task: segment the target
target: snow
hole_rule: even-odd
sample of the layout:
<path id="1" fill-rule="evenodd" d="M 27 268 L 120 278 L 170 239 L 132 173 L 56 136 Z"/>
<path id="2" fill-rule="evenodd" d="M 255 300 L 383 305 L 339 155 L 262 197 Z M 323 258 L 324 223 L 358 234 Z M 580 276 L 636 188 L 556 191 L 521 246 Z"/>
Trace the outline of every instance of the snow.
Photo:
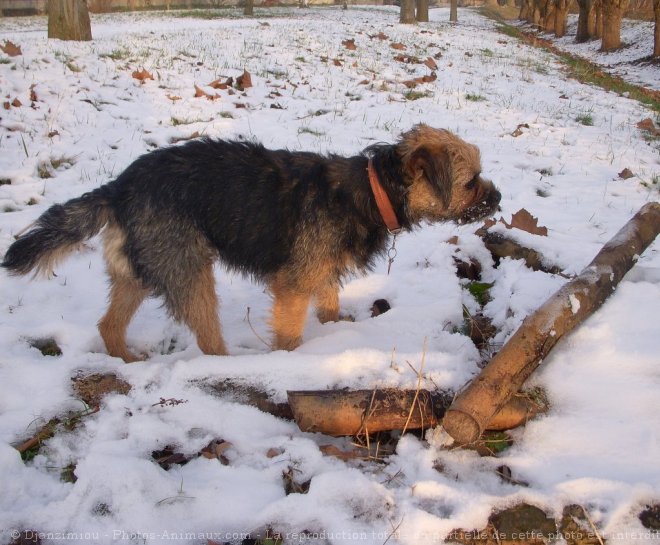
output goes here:
<path id="1" fill-rule="evenodd" d="M 483 264 L 483 282 L 494 282 L 485 311 L 499 331 L 495 343 L 503 343 L 529 314 L 567 281 L 564 277 L 528 270 L 521 261 L 506 259 L 496 269 L 473 226 L 428 226 L 397 238 L 397 256 L 389 276 L 385 259 L 366 277 L 349 279 L 340 294 L 341 310 L 356 320 L 320 325 L 310 313 L 302 346 L 294 352 L 272 352 L 256 337 L 268 338 L 269 298 L 262 287 L 217 267 L 216 278 L 229 357 L 203 356 L 186 328 L 168 319 L 156 299 L 144 304 L 128 330 L 129 345 L 150 358 L 130 366 L 106 355 L 95 325 L 105 308 L 106 284 L 99 239 L 93 239 L 46 280 L 0 276 L 0 542 L 7 542 L 16 529 L 43 531 L 45 543 L 69 542 L 64 532 L 78 532 L 79 541 L 99 543 L 204 543 L 207 538 L 240 543 L 241 535 L 270 528 L 288 535 L 290 543 L 416 544 L 438 542 L 455 528 L 483 529 L 491 510 L 527 501 L 558 517 L 567 504 L 581 503 L 609 543 L 648 543 L 657 540 L 636 518 L 647 503 L 660 500 L 660 429 L 658 308 L 660 301 L 660 245 L 651 245 L 602 308 L 555 348 L 529 382 L 547 390 L 552 410 L 513 433 L 515 445 L 495 458 L 482 458 L 472 451 L 446 449 L 433 431 L 423 440 L 409 434 L 399 441 L 396 454 L 381 461 L 344 461 L 322 454 L 318 446 L 330 443 L 349 450 L 351 441 L 300 432 L 294 424 L 214 394 L 202 386 L 228 380 L 268 391 L 275 401 L 284 401 L 287 389 L 414 387 L 424 352 L 424 388 L 459 389 L 478 372 L 479 351 L 460 331 L 464 305 L 473 313 L 477 304 L 454 273 L 453 256 L 474 257 Z M 154 12 L 94 16 L 92 43 L 68 43 L 46 39 L 44 18 L 1 19 L 0 38 L 22 46 L 21 57 L 0 56 L 1 102 L 19 99 L 23 104 L 0 112 L 0 255 L 15 235 L 48 207 L 107 182 L 142 153 L 197 132 L 211 137 L 256 139 L 268 146 L 350 154 L 378 141 L 390 142 L 418 121 L 449 129 L 481 148 L 484 173 L 501 189 L 504 219 L 524 207 L 549 228 L 547 238 L 520 232 L 512 236 L 570 274 L 577 274 L 644 203 L 658 200 L 658 143 L 646 140 L 635 124 L 654 113 L 627 98 L 567 79 L 554 57 L 496 32 L 494 23 L 465 8 L 457 25 L 448 25 L 448 9 L 431 10 L 432 23 L 399 26 L 396 7 L 259 11 L 255 19 L 195 19 Z M 130 394 L 107 396 L 99 413 L 85 417 L 75 431 L 58 433 L 26 464 L 13 447 L 51 418 L 82 409 L 70 386 L 76 373 L 114 372 L 132 385 Z M 165 472 L 150 457 L 168 444 L 191 455 L 219 437 L 230 443 L 227 466 L 201 457 Z M 424 65 L 396 63 L 390 42 L 406 43 L 408 55 L 436 56 L 438 80 L 415 88 L 427 96 L 406 100 L 404 81 L 429 73 Z M 242 96 L 215 89 L 220 99 L 194 98 L 194 85 L 203 87 L 219 77 L 239 76 L 247 68 L 255 85 Z M 308 494 L 285 494 L 281 472 L 291 469 L 298 483 L 311 480 Z M 64 355 L 43 357 L 28 340 L 55 337 Z M 530 487 L 503 483 L 494 471 L 503 464 Z M 371 319 L 370 306 L 378 298 L 388 299 L 393 310 Z M 62 482 L 60 472 L 74 462 L 76 483 Z M 156 78 L 141 83 L 130 75 L 143 67 Z M 187 400 L 177 406 L 159 406 L 159 398 Z M 636 176 L 623 182 L 616 174 L 627 166 Z M 583 126 L 576 117 L 590 113 L 594 126 Z M 340 44 L 354 37 L 355 52 Z M 370 39 L 381 31 L 389 40 Z M 519 137 L 510 134 L 526 122 Z M 458 245 L 445 242 L 457 234 Z"/>

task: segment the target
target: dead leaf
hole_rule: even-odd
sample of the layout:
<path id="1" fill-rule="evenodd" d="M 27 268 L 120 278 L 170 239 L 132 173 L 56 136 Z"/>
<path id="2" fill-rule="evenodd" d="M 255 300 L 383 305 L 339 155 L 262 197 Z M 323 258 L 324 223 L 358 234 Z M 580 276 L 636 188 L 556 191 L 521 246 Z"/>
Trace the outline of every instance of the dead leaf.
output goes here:
<path id="1" fill-rule="evenodd" d="M 519 124 L 517 127 L 511 134 L 512 137 L 517 137 L 523 134 L 522 128 L 523 129 L 524 128 L 529 129 L 529 125 L 526 123 L 522 123 L 524 124 Z"/>
<path id="2" fill-rule="evenodd" d="M 247 109 L 247 104 L 243 103 L 235 103 L 235 107 L 238 109 Z"/>
<path id="3" fill-rule="evenodd" d="M 35 90 L 34 89 L 36 85 L 37 84 L 32 84 L 29 89 L 30 89 L 30 100 L 33 102 L 37 102 L 38 100 L 38 98 Z"/>
<path id="4" fill-rule="evenodd" d="M 432 57 L 428 57 L 423 63 L 425 65 L 430 69 L 434 71 L 438 69 L 437 63 L 435 61 Z"/>
<path id="5" fill-rule="evenodd" d="M 253 86 L 250 73 L 245 70 L 244 69 L 244 73 L 240 76 L 237 77 L 235 86 L 238 90 L 243 91 L 244 89 L 249 88 Z"/>
<path id="6" fill-rule="evenodd" d="M 135 79 L 139 80 L 141 84 L 144 84 L 147 79 L 155 80 L 152 74 L 145 69 L 144 68 L 141 70 L 137 71 L 133 71 L 132 76 Z"/>
<path id="7" fill-rule="evenodd" d="M 220 97 L 218 96 L 220 95 L 212 95 L 206 92 L 201 88 L 196 85 L 194 85 L 195 91 L 194 97 L 197 98 L 204 97 L 210 100 L 214 100 Z"/>
<path id="8" fill-rule="evenodd" d="M 349 50 L 356 50 L 357 48 L 356 44 L 354 39 L 346 39 L 341 42 L 344 47 Z"/>
<path id="9" fill-rule="evenodd" d="M 446 242 L 451 245 L 457 245 L 459 241 L 459 237 L 457 235 L 453 235 L 455 236 L 450 237 Z"/>
<path id="10" fill-rule="evenodd" d="M 227 450 L 233 446 L 230 442 L 220 439 L 216 439 L 211 441 L 208 445 L 201 450 L 199 454 L 203 457 L 209 459 L 217 459 L 224 465 L 229 465 L 229 460 L 223 455 Z"/>
<path id="11" fill-rule="evenodd" d="M 628 168 L 625 168 L 618 174 L 619 178 L 626 180 L 631 178 L 635 176 L 633 172 Z"/>
<path id="12" fill-rule="evenodd" d="M 536 235 L 547 236 L 547 227 L 538 226 L 538 218 L 532 216 L 525 208 L 519 209 L 519 211 L 512 215 L 512 219 L 510 224 L 503 220 L 500 221 L 509 229 L 516 228 Z"/>
<path id="13" fill-rule="evenodd" d="M 362 458 L 365 456 L 357 450 L 344 451 L 333 445 L 322 445 L 318 447 L 324 456 L 333 456 L 341 459 L 345 461 L 358 458 Z"/>
<path id="14" fill-rule="evenodd" d="M 215 89 L 225 90 L 229 88 L 229 84 L 228 86 L 226 82 L 221 82 L 220 79 L 216 79 L 207 85 L 207 86 L 212 88 Z"/>
<path id="15" fill-rule="evenodd" d="M 269 458 L 273 458 L 283 454 L 284 451 L 281 449 L 275 448 L 271 448 L 267 451 L 266 456 Z"/>
<path id="16" fill-rule="evenodd" d="M 376 35 L 370 35 L 368 36 L 372 39 L 386 40 L 390 38 L 389 37 L 381 31 Z"/>
<path id="17" fill-rule="evenodd" d="M 405 86 L 409 88 L 414 88 L 418 84 L 429 83 L 434 81 L 438 78 L 434 71 L 432 74 L 416 78 L 402 82 Z"/>
<path id="18" fill-rule="evenodd" d="M 333 61 L 334 66 L 340 67 L 342 66 L 342 62 L 338 59 L 336 57 Z"/>
<path id="19" fill-rule="evenodd" d="M 11 57 L 22 55 L 21 47 L 16 45 L 10 41 L 5 41 L 4 45 L 0 46 L 0 49 L 6 54 Z"/>
<path id="20" fill-rule="evenodd" d="M 645 131 L 651 134 L 656 136 L 660 135 L 660 129 L 656 128 L 654 123 L 651 118 L 647 118 L 637 123 L 637 127 L 641 130 Z"/>
<path id="21" fill-rule="evenodd" d="M 61 134 L 56 130 L 52 130 L 54 131 L 51 131 L 47 134 L 48 138 L 52 138 L 56 136 L 58 136 Z"/>
<path id="22" fill-rule="evenodd" d="M 11 107 L 11 106 L 10 102 L 6 101 L 4 102 L 3 103 L 3 107 L 5 110 L 9 110 Z"/>
<path id="23" fill-rule="evenodd" d="M 403 43 L 397 42 L 393 43 L 391 43 L 390 46 L 392 49 L 399 50 L 405 50 L 406 48 L 406 47 Z"/>
<path id="24" fill-rule="evenodd" d="M 179 100 L 181 100 L 181 98 L 180 96 L 168 94 L 169 95 L 166 95 L 167 98 L 172 101 L 175 102 Z"/>
<path id="25" fill-rule="evenodd" d="M 11 106 L 17 108 L 22 106 L 22 105 L 21 101 L 17 98 L 16 98 L 11 102 Z"/>

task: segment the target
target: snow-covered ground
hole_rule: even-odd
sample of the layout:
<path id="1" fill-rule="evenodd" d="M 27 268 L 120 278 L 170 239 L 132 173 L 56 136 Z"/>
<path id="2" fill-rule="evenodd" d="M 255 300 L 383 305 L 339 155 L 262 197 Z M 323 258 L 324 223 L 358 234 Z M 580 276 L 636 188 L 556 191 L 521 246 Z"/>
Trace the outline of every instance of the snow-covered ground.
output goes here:
<path id="1" fill-rule="evenodd" d="M 578 56 L 586 58 L 599 65 L 608 72 L 621 77 L 628 82 L 655 90 L 660 90 L 660 64 L 656 61 L 652 63 L 650 58 L 653 51 L 653 42 L 654 22 L 624 19 L 621 26 L 621 36 L 623 47 L 618 50 L 610 52 L 603 52 L 599 51 L 601 43 L 598 38 L 584 43 L 575 43 L 575 37 L 577 29 L 577 15 L 570 14 L 568 18 L 567 32 L 564 37 L 557 39 L 552 34 L 540 33 L 542 37 L 552 40 L 556 46 L 563 50 Z M 519 23 L 524 27 L 529 25 Z"/>
<path id="2" fill-rule="evenodd" d="M 107 286 L 98 238 L 59 267 L 51 280 L 0 277 L 0 543 L 22 528 L 52 533 L 48 542 L 71 542 L 57 532 L 80 532 L 80 543 L 206 543 L 183 532 L 213 532 L 217 541 L 241 541 L 231 534 L 273 528 L 297 543 L 303 530 L 318 533 L 306 543 L 437 544 L 454 528 L 483 529 L 491 511 L 526 501 L 559 518 L 565 505 L 581 504 L 608 543 L 635 544 L 659 541 L 636 517 L 645 505 L 660 501 L 660 244 L 653 244 L 603 307 L 576 331 L 561 342 L 531 381 L 547 390 L 551 412 L 512 433 L 516 444 L 495 458 L 444 448 L 442 434 L 430 431 L 424 441 L 409 433 L 400 440 L 395 454 L 380 461 L 345 461 L 321 454 L 320 444 L 350 449 L 350 440 L 300 432 L 294 424 L 213 394 L 203 385 L 229 380 L 268 391 L 276 401 L 284 401 L 287 389 L 414 387 L 425 344 L 424 387 L 459 390 L 478 370 L 479 352 L 461 330 L 464 304 L 473 313 L 478 306 L 454 272 L 453 256 L 474 257 L 483 264 L 483 281 L 495 283 L 485 311 L 499 330 L 495 343 L 504 342 L 528 314 L 566 281 L 564 277 L 529 270 L 519 261 L 505 259 L 497 269 L 472 226 L 436 225 L 399 237 L 397 258 L 388 277 L 384 260 L 369 276 L 350 279 L 341 292 L 341 309 L 356 321 L 320 325 L 310 314 L 302 346 L 293 352 L 270 352 L 253 331 L 266 338 L 269 298 L 262 287 L 218 267 L 216 273 L 223 325 L 231 357 L 203 357 L 188 330 L 168 319 L 156 299 L 144 305 L 129 329 L 129 344 L 150 359 L 130 366 L 106 355 L 95 324 L 104 311 Z M 222 138 L 251 137 L 271 147 L 351 154 L 377 141 L 390 141 L 419 121 L 450 129 L 481 148 L 484 173 L 501 188 L 504 219 L 524 207 L 548 227 L 548 237 L 508 232 L 569 274 L 579 272 L 611 236 L 646 202 L 659 200 L 659 141 L 648 141 L 636 125 L 654 114 L 636 102 L 565 78 L 553 56 L 495 32 L 494 23 L 464 9 L 459 25 L 449 26 L 447 9 L 433 10 L 431 24 L 399 26 L 396 8 L 315 9 L 257 13 L 256 19 L 193 19 L 155 13 L 94 16 L 94 42 L 72 43 L 46 40 L 45 18 L 1 19 L 0 38 L 21 46 L 22 56 L 0 56 L 0 139 L 0 255 L 15 235 L 49 206 L 107 182 L 142 153 L 196 133 Z M 83 409 L 73 392 L 70 379 L 79 373 L 114 372 L 132 385 L 129 395 L 109 395 L 98 413 L 84 418 L 74 431 L 61 430 L 26 464 L 13 446 L 51 418 Z M 172 444 L 182 454 L 196 454 L 214 438 L 230 442 L 227 465 L 201 457 L 166 471 L 153 462 L 151 453 Z M 438 79 L 410 91 L 402 82 L 431 72 L 425 65 L 396 62 L 393 42 L 405 44 L 405 54 L 436 59 Z M 215 79 L 240 75 L 247 68 L 255 85 L 243 95 L 207 87 Z M 55 337 L 64 355 L 45 358 L 28 339 Z M 283 471 L 300 483 L 311 480 L 308 493 L 284 493 Z M 394 308 L 376 319 L 369 316 L 373 300 L 386 297 Z M 529 487 L 503 482 L 495 473 L 502 464 Z M 61 480 L 62 469 L 75 464 L 76 483 Z M 155 77 L 142 83 L 131 74 L 144 68 Z M 194 97 L 196 85 L 219 99 Z M 158 404 L 160 398 L 188 401 L 171 406 Z M 625 167 L 635 174 L 628 180 L 617 177 Z M 355 51 L 341 44 L 354 38 Z"/>

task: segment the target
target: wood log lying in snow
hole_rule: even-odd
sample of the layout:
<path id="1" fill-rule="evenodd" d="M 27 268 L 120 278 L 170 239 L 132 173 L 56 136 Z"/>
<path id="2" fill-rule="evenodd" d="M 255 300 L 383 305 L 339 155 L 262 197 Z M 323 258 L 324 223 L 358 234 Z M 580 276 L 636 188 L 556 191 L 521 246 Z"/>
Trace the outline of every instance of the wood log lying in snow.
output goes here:
<path id="1" fill-rule="evenodd" d="M 534 313 L 526 318 L 518 330 L 481 372 L 455 400 L 445 414 L 442 425 L 458 444 L 468 444 L 476 441 L 494 416 L 521 387 L 524 382 L 547 355 L 560 338 L 581 323 L 603 304 L 629 269 L 660 232 L 660 203 L 652 202 L 647 204 L 609 241 L 580 275 L 567 283 L 553 295 Z"/>
<path id="2" fill-rule="evenodd" d="M 449 392 L 432 393 L 427 390 L 400 390 L 399 389 L 353 390 L 288 391 L 288 400 L 295 420 L 302 431 L 323 433 L 338 436 L 346 435 L 350 436 L 389 430 L 422 429 L 437 426 L 440 422 L 445 411 L 453 399 L 453 394 Z M 525 395 L 513 397 L 489 424 L 489 429 L 496 430 L 510 429 L 522 424 L 532 417 L 545 409 L 544 405 Z"/>

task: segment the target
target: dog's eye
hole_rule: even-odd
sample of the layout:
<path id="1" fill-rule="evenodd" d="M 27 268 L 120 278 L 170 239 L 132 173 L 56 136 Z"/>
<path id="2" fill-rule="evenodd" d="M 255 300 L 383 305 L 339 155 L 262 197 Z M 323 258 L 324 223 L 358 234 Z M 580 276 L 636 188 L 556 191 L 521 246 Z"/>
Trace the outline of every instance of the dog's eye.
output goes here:
<path id="1" fill-rule="evenodd" d="M 473 190 L 476 186 L 478 182 L 479 178 L 479 174 L 477 174 L 466 184 L 465 188 L 468 190 Z"/>

